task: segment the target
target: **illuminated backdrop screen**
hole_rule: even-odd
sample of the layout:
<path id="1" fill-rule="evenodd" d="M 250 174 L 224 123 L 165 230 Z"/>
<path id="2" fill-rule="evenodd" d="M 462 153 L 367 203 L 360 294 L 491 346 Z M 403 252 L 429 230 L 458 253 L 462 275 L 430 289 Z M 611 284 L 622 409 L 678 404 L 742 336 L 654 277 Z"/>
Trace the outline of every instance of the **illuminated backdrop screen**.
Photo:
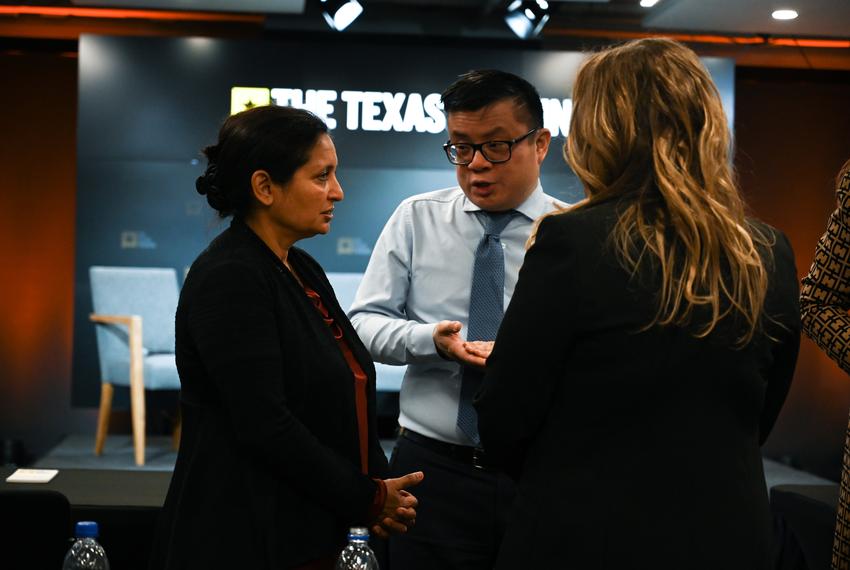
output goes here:
<path id="1" fill-rule="evenodd" d="M 339 176 L 346 198 L 337 208 L 331 234 L 300 243 L 329 271 L 363 271 L 378 234 L 395 207 L 406 196 L 455 184 L 454 171 L 440 148 L 447 138 L 438 94 L 460 74 L 473 68 L 498 68 L 517 73 L 536 85 L 543 99 L 547 126 L 556 135 L 541 177 L 545 191 L 568 202 L 581 196 L 579 184 L 561 158 L 562 135 L 569 123 L 571 84 L 583 56 L 578 52 L 565 52 L 356 43 L 219 40 L 200 38 L 143 38 L 84 36 L 80 39 L 74 378 L 73 405 L 94 406 L 100 397 L 94 328 L 87 318 L 91 308 L 88 268 L 93 265 L 175 267 L 181 275 L 207 243 L 227 225 L 218 221 L 194 187 L 194 180 L 205 168 L 199 150 L 214 141 L 219 125 L 235 106 L 266 103 L 306 106 L 326 119 L 332 128 L 340 162 Z M 721 92 L 732 124 L 734 68 L 731 60 L 704 58 Z"/>

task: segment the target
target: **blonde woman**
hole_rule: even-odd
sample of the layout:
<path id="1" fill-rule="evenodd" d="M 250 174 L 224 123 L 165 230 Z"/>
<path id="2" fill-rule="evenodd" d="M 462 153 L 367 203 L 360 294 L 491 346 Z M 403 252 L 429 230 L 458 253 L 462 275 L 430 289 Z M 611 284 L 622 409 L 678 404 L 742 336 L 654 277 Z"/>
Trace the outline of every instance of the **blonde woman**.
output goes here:
<path id="1" fill-rule="evenodd" d="M 696 55 L 681 44 L 661 38 L 633 41 L 590 56 L 578 74 L 573 93 L 574 114 L 564 154 L 585 188 L 587 199 L 562 213 L 543 218 L 525 260 L 514 294 L 497 337 L 477 403 L 482 446 L 519 481 L 514 513 L 499 554 L 496 568 L 540 568 L 765 569 L 770 567 L 771 520 L 759 446 L 770 432 L 789 389 L 798 352 L 799 334 L 798 285 L 792 250 L 784 234 L 747 217 L 730 166 L 730 137 L 717 89 Z"/>
<path id="2" fill-rule="evenodd" d="M 850 243 L 850 159 L 840 169 L 836 185 L 837 207 L 830 217 L 826 231 L 818 243 L 813 263 L 807 276 L 803 279 L 801 294 L 802 323 L 804 332 L 846 372 L 850 373 L 850 339 L 847 334 L 850 329 L 850 257 L 846 254 Z M 850 425 L 845 440 L 839 499 L 832 555 L 832 568 L 836 570 L 850 570 Z"/>

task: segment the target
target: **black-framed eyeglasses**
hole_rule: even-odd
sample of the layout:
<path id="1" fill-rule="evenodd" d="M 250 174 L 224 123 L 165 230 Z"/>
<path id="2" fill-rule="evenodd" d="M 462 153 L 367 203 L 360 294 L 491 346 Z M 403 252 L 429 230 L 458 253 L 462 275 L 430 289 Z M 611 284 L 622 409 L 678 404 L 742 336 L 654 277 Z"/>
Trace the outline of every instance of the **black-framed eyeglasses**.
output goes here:
<path id="1" fill-rule="evenodd" d="M 477 144 L 467 143 L 453 143 L 449 141 L 443 145 L 443 147 L 448 159 L 453 165 L 469 165 L 473 160 L 476 152 L 480 152 L 485 159 L 491 163 L 500 163 L 507 162 L 512 157 L 512 147 L 522 141 L 540 129 L 535 128 L 524 134 L 514 139 L 506 140 L 492 140 Z"/>

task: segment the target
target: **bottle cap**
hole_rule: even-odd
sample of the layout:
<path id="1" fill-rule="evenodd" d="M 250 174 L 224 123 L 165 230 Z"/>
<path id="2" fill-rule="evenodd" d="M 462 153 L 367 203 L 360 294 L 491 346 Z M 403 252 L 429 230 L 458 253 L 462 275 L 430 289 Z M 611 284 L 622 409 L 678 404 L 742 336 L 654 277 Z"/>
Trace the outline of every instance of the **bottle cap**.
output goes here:
<path id="1" fill-rule="evenodd" d="M 97 522 L 89 521 L 81 521 L 76 523 L 75 528 L 75 536 L 79 538 L 85 538 L 89 537 L 94 538 L 98 537 L 99 531 Z"/>
<path id="2" fill-rule="evenodd" d="M 369 537 L 369 533 L 367 527 L 351 527 L 349 531 L 348 538 L 349 540 L 353 540 L 368 541 Z"/>

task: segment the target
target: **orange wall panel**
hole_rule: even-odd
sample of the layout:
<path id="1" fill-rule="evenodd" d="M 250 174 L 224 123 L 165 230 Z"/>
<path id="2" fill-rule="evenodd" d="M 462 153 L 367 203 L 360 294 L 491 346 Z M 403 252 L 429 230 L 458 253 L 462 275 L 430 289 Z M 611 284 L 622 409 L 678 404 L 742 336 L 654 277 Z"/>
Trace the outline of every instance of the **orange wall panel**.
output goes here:
<path id="1" fill-rule="evenodd" d="M 3 129 L 0 138 L 0 257 L 3 277 L 0 281 L 0 430 L 0 437 L 20 437 L 30 446 L 33 438 L 49 441 L 64 430 L 69 415 L 70 359 L 72 347 L 72 325 L 76 151 L 76 59 L 46 54 L 6 55 L 0 55 L 0 77 L 4 78 L 0 96 Z"/>
<path id="2" fill-rule="evenodd" d="M 850 153 L 850 73 L 738 68 L 736 85 L 736 161 L 742 189 L 753 214 L 786 232 L 795 251 L 798 273 L 801 278 L 807 273 L 813 258 L 817 241 L 825 230 L 827 218 L 835 206 L 835 175 Z M 809 340 L 804 338 L 790 395 L 764 451 L 769 456 L 792 459 L 796 465 L 836 480 L 840 471 L 841 452 L 850 404 L 850 379 Z"/>

